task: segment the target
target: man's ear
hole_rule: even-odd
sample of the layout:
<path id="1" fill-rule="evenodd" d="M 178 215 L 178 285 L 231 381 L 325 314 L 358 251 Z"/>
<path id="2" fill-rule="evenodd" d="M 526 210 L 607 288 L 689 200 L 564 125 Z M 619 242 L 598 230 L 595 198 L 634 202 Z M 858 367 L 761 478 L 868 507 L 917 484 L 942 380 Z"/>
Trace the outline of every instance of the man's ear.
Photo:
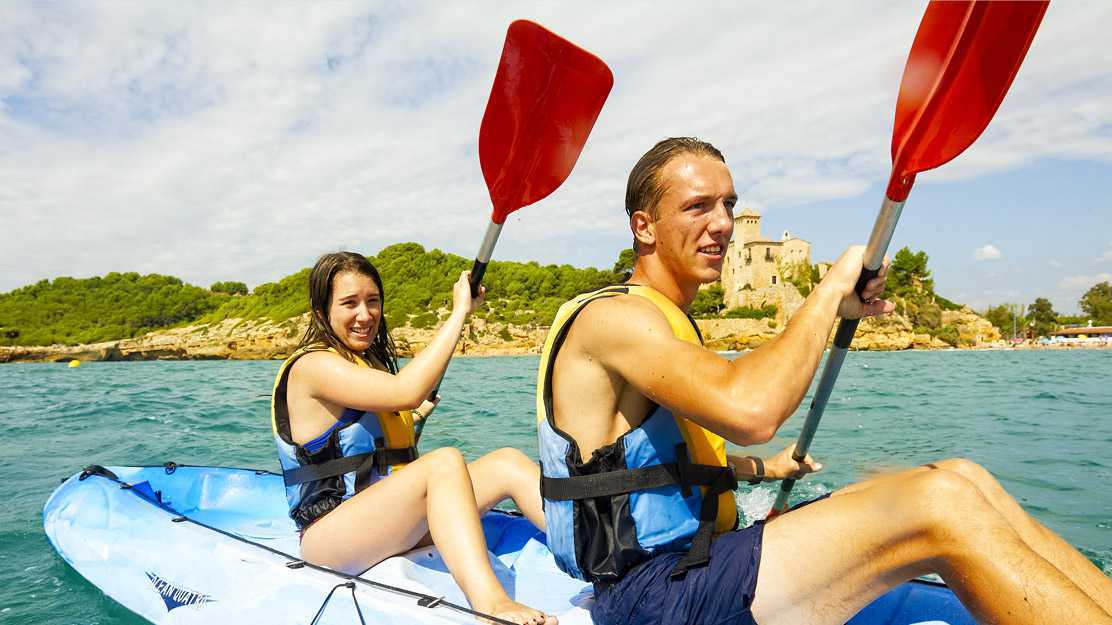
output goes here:
<path id="1" fill-rule="evenodd" d="M 630 226 L 634 236 L 635 240 L 638 244 L 640 249 L 651 249 L 655 244 L 655 222 L 646 211 L 635 211 L 630 218 Z"/>

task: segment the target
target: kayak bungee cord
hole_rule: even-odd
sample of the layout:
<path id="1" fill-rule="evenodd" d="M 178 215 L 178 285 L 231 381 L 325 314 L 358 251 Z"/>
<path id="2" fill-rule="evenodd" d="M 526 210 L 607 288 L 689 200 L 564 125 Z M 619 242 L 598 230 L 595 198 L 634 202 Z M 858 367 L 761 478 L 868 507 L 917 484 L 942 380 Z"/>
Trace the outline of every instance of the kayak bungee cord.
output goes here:
<path id="1" fill-rule="evenodd" d="M 308 568 L 344 579 L 345 581 L 333 588 L 325 600 L 313 621 L 315 624 L 335 589 L 349 585 L 354 595 L 354 587 L 357 582 L 376 589 L 416 599 L 419 607 L 431 609 L 443 607 L 501 625 L 515 625 L 510 621 L 447 601 L 442 598 L 356 576 L 351 576 L 307 562 L 284 552 L 191 518 L 179 512 L 160 500 L 160 491 L 155 491 L 153 496 L 129 483 L 122 481 L 112 472 L 101 465 L 94 464 L 84 468 L 77 477 L 80 482 L 91 476 L 97 476 L 119 484 L 121 489 L 127 490 L 149 504 L 176 515 L 170 521 L 176 523 L 187 522 L 290 560 L 284 565 L 290 569 Z M 143 468 L 163 468 L 167 475 L 173 474 L 179 467 L 212 468 L 200 465 L 184 465 L 166 461 L 163 465 L 136 465 Z M 279 475 L 269 470 L 237 467 L 218 467 L 226 469 L 253 472 L 257 475 Z M 356 600 L 356 607 L 362 621 L 362 615 Z"/>
<path id="2" fill-rule="evenodd" d="M 324 600 L 310 624 L 311 625 L 316 625 L 336 590 L 343 587 L 350 588 L 353 600 L 359 620 L 362 625 L 367 625 L 364 618 L 355 593 L 355 584 L 351 581 L 335 585 Z"/>

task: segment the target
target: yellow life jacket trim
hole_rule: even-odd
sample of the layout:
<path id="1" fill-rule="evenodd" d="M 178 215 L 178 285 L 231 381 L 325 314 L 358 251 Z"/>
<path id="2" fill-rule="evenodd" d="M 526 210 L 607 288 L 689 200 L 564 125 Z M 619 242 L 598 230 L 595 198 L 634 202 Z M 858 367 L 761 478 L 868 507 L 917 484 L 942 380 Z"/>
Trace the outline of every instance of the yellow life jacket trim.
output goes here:
<path id="1" fill-rule="evenodd" d="M 412 411 L 406 410 L 393 412 L 375 412 L 382 430 L 386 448 L 406 448 L 417 446 Z M 310 346 L 297 350 L 283 362 L 276 376 L 271 397 L 271 424 L 274 435 L 285 440 L 278 429 L 277 400 L 280 389 L 286 383 L 289 369 L 297 359 L 308 353 L 316 351 L 326 351 L 339 354 L 334 348 L 320 344 Z M 372 364 L 362 357 L 353 364 L 363 368 L 374 368 Z M 403 468 L 405 464 L 390 465 L 390 472 Z M 286 417 L 288 421 L 288 406 L 286 406 Z M 291 444 L 296 444 L 291 440 L 286 440 Z"/>

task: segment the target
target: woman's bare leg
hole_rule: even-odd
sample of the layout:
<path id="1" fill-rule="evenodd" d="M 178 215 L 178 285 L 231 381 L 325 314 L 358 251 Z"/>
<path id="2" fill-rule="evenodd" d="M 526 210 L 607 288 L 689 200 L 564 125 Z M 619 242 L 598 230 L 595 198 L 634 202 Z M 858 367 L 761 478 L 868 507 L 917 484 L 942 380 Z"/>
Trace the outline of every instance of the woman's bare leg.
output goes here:
<path id="1" fill-rule="evenodd" d="M 934 470 L 946 470 L 957 474 L 973 483 L 984 498 L 1011 526 L 1027 546 L 1060 571 L 1107 612 L 1112 613 L 1112 581 L 1074 547 L 1029 515 L 986 469 L 972 461 L 960 458 L 939 461 L 898 473 L 851 485 L 839 492 L 855 492 L 884 483 L 895 484 L 919 473 Z"/>
<path id="2" fill-rule="evenodd" d="M 428 530 L 450 571 L 474 609 L 518 623 L 555 623 L 555 619 L 511 600 L 499 583 L 490 566 L 470 478 L 461 454 L 453 448 L 442 448 L 424 455 L 404 469 L 368 487 L 311 525 L 306 531 L 300 552 L 307 561 L 349 573 L 360 572 L 386 558 L 410 550 Z"/>
<path id="3" fill-rule="evenodd" d="M 775 519 L 766 526 L 753 612 L 761 625 L 843 623 L 872 600 L 902 582 L 926 573 L 939 573 L 979 622 L 1052 625 L 1080 623 L 1112 625 L 1112 619 L 1097 603 L 1055 567 L 1028 546 L 1008 521 L 989 503 L 971 481 L 951 470 L 919 471 L 900 480 L 883 478 L 867 488 L 851 487 L 831 497 Z"/>
<path id="4" fill-rule="evenodd" d="M 543 531 L 545 527 L 540 491 L 540 470 L 538 465 L 522 452 L 514 448 L 501 448 L 483 456 L 468 465 L 476 499 L 480 512 L 485 512 L 504 499 L 511 498 L 524 515 L 539 529 Z"/>

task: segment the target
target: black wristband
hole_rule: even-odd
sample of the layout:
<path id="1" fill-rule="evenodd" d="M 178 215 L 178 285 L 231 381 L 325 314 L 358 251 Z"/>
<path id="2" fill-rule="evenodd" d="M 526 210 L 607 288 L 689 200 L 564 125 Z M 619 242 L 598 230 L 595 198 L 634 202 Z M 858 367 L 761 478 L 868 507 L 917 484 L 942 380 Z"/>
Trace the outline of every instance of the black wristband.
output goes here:
<path id="1" fill-rule="evenodd" d="M 746 457 L 753 461 L 756 467 L 756 471 L 752 478 L 748 479 L 748 484 L 755 485 L 762 483 L 765 478 L 765 472 L 764 461 L 760 457 L 754 456 Z"/>

